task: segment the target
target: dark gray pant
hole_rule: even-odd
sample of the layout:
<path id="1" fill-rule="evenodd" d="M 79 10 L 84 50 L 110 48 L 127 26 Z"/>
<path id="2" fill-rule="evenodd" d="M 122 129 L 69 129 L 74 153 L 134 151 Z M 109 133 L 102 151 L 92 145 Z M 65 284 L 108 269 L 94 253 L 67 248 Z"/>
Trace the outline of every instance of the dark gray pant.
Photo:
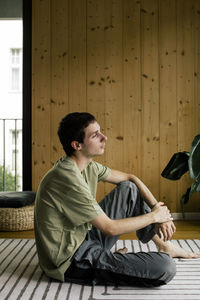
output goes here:
<path id="1" fill-rule="evenodd" d="M 157 286 L 168 283 L 174 276 L 176 272 L 176 267 L 174 262 L 168 254 L 160 252 L 144 252 L 121 254 L 116 252 L 112 253 L 110 250 L 120 236 L 111 237 L 106 236 L 99 230 L 94 227 L 88 233 L 84 241 L 75 254 L 71 265 L 65 274 L 65 280 L 80 284 L 96 284 L 136 286 Z M 131 182 L 121 182 L 99 203 L 106 214 L 112 219 L 121 219 L 141 215 L 151 211 L 143 200 L 135 184 Z M 155 235 L 154 226 L 151 225 L 137 231 L 138 238 L 144 243 L 148 242 Z"/>

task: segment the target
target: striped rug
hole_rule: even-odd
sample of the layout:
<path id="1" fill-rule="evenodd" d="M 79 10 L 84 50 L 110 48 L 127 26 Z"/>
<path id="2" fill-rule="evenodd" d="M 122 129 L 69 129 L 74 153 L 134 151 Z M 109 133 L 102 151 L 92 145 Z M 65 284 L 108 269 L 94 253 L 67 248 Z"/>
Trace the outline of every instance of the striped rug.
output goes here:
<path id="1" fill-rule="evenodd" d="M 193 299 L 200 300 L 200 259 L 192 260 L 176 259 L 177 267 L 177 273 L 174 279 L 167 285 L 157 288 L 152 289 L 148 288 L 113 287 L 99 286 L 92 287 L 58 282 L 47 278 L 39 267 L 34 238 L 30 240 L 18 239 L 0 239 L 0 300 L 9 299 L 15 300 L 20 299 L 29 300 L 27 299 L 65 300 L 116 300 L 141 299 L 178 300 Z M 157 249 L 152 241 L 145 245 L 137 241 L 125 240 L 127 241 L 119 240 L 112 251 L 125 246 L 129 249 L 127 250 L 136 252 L 141 251 L 156 251 Z M 172 242 L 195 252 L 200 252 L 200 240 L 173 240 Z"/>

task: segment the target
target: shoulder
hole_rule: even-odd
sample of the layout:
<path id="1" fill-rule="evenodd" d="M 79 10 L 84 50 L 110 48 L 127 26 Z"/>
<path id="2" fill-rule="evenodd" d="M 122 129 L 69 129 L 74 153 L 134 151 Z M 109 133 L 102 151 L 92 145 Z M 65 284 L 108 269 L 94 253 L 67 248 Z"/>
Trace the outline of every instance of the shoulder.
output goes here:
<path id="1" fill-rule="evenodd" d="M 91 161 L 87 168 L 90 169 L 92 169 L 97 172 L 102 169 L 103 165 L 95 161 Z"/>
<path id="2" fill-rule="evenodd" d="M 102 181 L 106 179 L 105 178 L 110 174 L 110 168 L 106 166 L 102 165 L 102 164 L 95 161 L 92 161 L 88 166 L 88 173 L 92 171 L 89 170 L 92 169 L 95 173 L 97 176 L 98 177 L 98 181 Z"/>
<path id="3" fill-rule="evenodd" d="M 74 163 L 74 162 L 66 157 L 61 157 L 54 165 L 45 175 L 41 181 L 40 186 L 45 187 L 58 186 L 68 186 L 77 181 L 80 176 L 80 172 L 79 170 Z"/>

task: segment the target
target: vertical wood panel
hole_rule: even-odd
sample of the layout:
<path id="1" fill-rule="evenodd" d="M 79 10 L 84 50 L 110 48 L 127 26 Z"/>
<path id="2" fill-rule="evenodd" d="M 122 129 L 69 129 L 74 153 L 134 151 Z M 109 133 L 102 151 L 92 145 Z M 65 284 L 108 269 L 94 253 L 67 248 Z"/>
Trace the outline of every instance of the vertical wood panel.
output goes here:
<path id="1" fill-rule="evenodd" d="M 33 90 L 32 94 L 32 98 L 33 116 L 32 114 L 33 126 L 32 136 L 33 142 L 32 152 L 33 160 L 33 172 L 32 176 L 33 180 L 33 190 L 36 190 L 39 183 L 46 171 L 50 166 L 50 121 L 51 123 L 49 102 L 50 98 L 50 68 L 51 70 L 50 59 L 51 52 L 50 35 L 51 20 L 50 18 L 51 12 L 50 1 L 47 0 L 43 1 L 35 0 L 33 7 L 33 45 L 32 49 L 33 55 L 33 65 L 32 86 Z"/>
<path id="2" fill-rule="evenodd" d="M 194 116 L 195 120 L 195 135 L 200 133 L 200 1 L 196 0 L 194 3 L 194 65 L 194 104 L 195 112 Z M 195 199 L 195 202 L 193 201 L 190 207 L 190 210 L 195 210 L 193 211 L 199 212 L 200 210 L 200 196 L 197 192 L 193 197 L 192 199 Z"/>
<path id="3" fill-rule="evenodd" d="M 200 132 L 200 5 L 200 0 L 185 1 L 181 0 L 63 0 L 59 1 L 51 0 L 33 0 L 33 115 L 33 189 L 37 189 L 40 180 L 57 158 L 63 154 L 57 135 L 58 122 L 66 114 L 73 111 L 88 111 L 95 115 L 108 139 L 105 155 L 96 159 L 113 168 L 137 174 L 144 181 L 158 199 L 164 200 L 172 211 L 180 212 L 180 197 L 190 183 L 188 172 L 179 182 L 173 182 L 162 178 L 160 174 L 174 152 L 189 149 L 193 137 Z M 196 195 L 186 207 L 186 211 L 199 211 L 200 207 L 199 195 Z M 98 200 L 111 189 L 111 185 L 102 184 L 98 193 Z"/>
<path id="4" fill-rule="evenodd" d="M 105 79 L 106 77 L 105 86 L 105 122 L 106 132 L 105 132 L 108 137 L 106 156 L 106 163 L 111 167 L 119 170 L 123 170 L 123 138 L 124 140 L 123 131 L 123 100 L 122 73 L 122 13 L 123 13 L 121 0 L 106 0 L 105 3 L 105 25 L 104 29 L 105 33 Z M 110 191 L 110 187 L 107 183 L 106 188 L 106 192 Z"/>
<path id="5" fill-rule="evenodd" d="M 158 0 L 150 1 L 145 0 L 141 2 L 141 19 L 142 41 L 141 45 L 142 59 L 142 101 L 143 105 L 142 110 L 142 149 L 142 178 L 154 194 L 156 198 L 159 198 L 159 157 L 159 100 L 158 89 L 159 85 L 158 46 Z"/>
<path id="6" fill-rule="evenodd" d="M 177 112 L 176 89 L 176 37 L 176 3 L 174 0 L 160 1 L 159 2 L 159 58 L 160 80 L 160 152 L 160 174 L 165 167 L 174 153 L 177 152 Z M 165 179 L 161 177 L 160 180 L 160 200 L 165 202 L 167 204 L 171 211 L 176 211 L 177 187 L 177 182 Z"/>
<path id="7" fill-rule="evenodd" d="M 77 111 L 86 111 L 87 108 L 86 103 L 86 0 L 69 0 L 69 29 L 70 33 L 69 40 L 69 106 L 70 112 Z"/>
<path id="8" fill-rule="evenodd" d="M 50 99 L 51 113 L 51 164 L 53 165 L 55 161 L 59 159 L 63 152 L 57 133 L 58 125 L 62 117 L 69 112 L 68 93 L 69 88 L 68 77 L 68 64 L 69 50 L 68 41 L 69 35 L 68 20 L 68 1 L 63 0 L 59 1 L 59 6 L 56 0 L 52 0 L 52 11 L 54 12 L 52 15 L 52 22 L 51 45 L 52 52 L 51 59 L 51 95 Z"/>
<path id="9" fill-rule="evenodd" d="M 100 0 L 94 0 L 92 1 L 88 1 L 87 6 L 87 108 L 88 112 L 92 113 L 96 118 L 101 127 L 101 131 L 105 134 L 105 80 L 106 82 L 105 73 L 105 67 L 104 62 L 105 56 L 104 49 L 105 51 L 104 34 L 105 30 L 104 15 L 105 8 L 104 7 L 104 1 Z M 97 196 L 98 202 L 103 198 L 105 191 L 105 183 L 100 183 L 98 187 Z M 96 158 L 97 161 L 103 164 L 105 163 L 105 155 Z"/>
<path id="10" fill-rule="evenodd" d="M 125 172 L 134 173 L 139 177 L 141 176 L 141 115 L 142 111 L 141 94 L 141 76 L 140 78 L 141 70 L 140 45 L 140 1 L 124 1 L 124 16 L 123 39 L 123 74 L 124 108 L 123 112 L 124 122 L 124 137 L 123 144 L 124 148 L 123 163 L 123 168 Z"/>
<path id="11" fill-rule="evenodd" d="M 193 23 L 194 9 L 194 5 L 193 1 L 188 1 L 178 0 L 177 3 L 177 101 L 178 101 L 177 105 L 178 123 L 177 122 L 178 130 L 178 151 L 189 151 L 191 143 L 195 134 L 195 124 L 194 117 L 195 113 L 194 90 L 194 27 Z M 180 199 L 183 193 L 185 193 L 187 188 L 192 183 L 187 172 L 181 179 L 178 184 L 178 198 Z M 186 209 L 189 208 L 191 201 L 186 207 Z M 179 201 L 178 206 L 179 210 L 180 203 Z"/>
<path id="12" fill-rule="evenodd" d="M 200 1 L 196 0 L 194 3 L 194 65 L 194 98 L 195 104 L 194 102 L 195 110 L 195 134 L 200 134 Z"/>
<path id="13" fill-rule="evenodd" d="M 105 46 L 104 39 L 104 1 L 98 0 L 88 1 L 87 10 L 87 107 L 90 112 L 95 115 L 99 123 L 104 127 L 105 101 L 105 70 L 104 61 L 105 55 L 104 50 Z"/>

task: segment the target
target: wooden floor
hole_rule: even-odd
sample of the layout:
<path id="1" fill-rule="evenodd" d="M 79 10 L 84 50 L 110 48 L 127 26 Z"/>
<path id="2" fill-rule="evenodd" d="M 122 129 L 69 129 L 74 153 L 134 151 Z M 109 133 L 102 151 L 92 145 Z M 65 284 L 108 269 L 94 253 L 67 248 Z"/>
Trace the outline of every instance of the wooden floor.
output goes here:
<path id="1" fill-rule="evenodd" d="M 173 239 L 200 239 L 200 220 L 198 221 L 176 221 L 174 222 L 176 226 L 176 232 L 173 236 Z M 31 231 L 11 232 L 0 232 L 0 238 L 9 238 L 32 239 L 36 236 L 34 236 L 34 232 L 32 229 Z M 135 233 L 130 233 L 132 234 L 126 234 L 121 236 L 121 239 L 136 239 L 136 237 Z"/>

